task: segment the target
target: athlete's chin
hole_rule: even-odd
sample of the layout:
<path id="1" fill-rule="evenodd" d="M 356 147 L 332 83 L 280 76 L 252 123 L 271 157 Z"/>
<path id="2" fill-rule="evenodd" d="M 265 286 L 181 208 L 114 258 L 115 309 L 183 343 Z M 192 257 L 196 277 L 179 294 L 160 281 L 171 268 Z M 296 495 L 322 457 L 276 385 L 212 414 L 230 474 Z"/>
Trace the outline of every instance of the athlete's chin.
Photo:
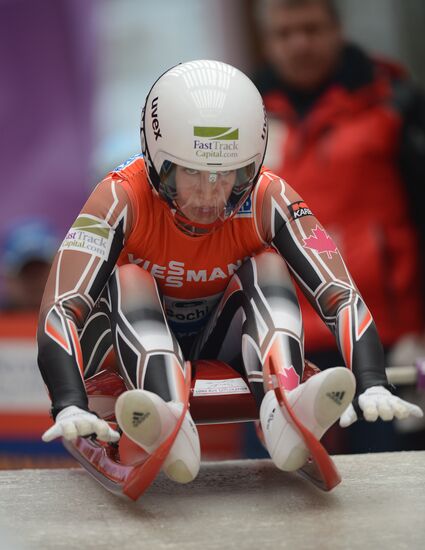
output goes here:
<path id="1" fill-rule="evenodd" d="M 190 220 L 196 223 L 205 224 L 209 224 L 213 223 L 218 220 L 218 216 L 217 209 L 207 208 L 196 208 L 191 210 L 191 211 L 187 216 Z"/>

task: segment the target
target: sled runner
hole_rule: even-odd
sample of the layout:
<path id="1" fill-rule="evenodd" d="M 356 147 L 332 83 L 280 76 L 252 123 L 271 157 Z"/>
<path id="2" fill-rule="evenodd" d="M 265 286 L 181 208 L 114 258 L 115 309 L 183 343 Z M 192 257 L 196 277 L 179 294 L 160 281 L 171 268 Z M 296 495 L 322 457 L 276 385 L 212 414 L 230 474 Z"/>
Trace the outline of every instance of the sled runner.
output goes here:
<path id="1" fill-rule="evenodd" d="M 94 438 L 78 438 L 74 441 L 63 440 L 65 446 L 72 456 L 84 466 L 91 475 L 107 489 L 116 494 L 123 494 L 134 500 L 138 499 L 154 480 L 160 469 L 176 437 L 185 416 L 189 402 L 189 394 L 191 378 L 191 363 L 186 361 L 185 366 L 186 398 L 182 412 L 173 430 L 170 434 L 154 453 L 149 454 L 144 451 L 122 433 L 119 444 L 110 444 L 101 442 Z M 124 384 L 118 375 L 114 378 L 113 373 L 106 372 L 105 388 L 114 389 L 114 398 L 126 389 Z M 87 388 L 96 391 L 93 382 Z M 98 392 L 101 378 L 99 376 L 97 380 Z M 96 393 L 95 397 L 110 397 Z M 107 420 L 112 416 L 109 412 Z M 117 392 L 121 386 L 121 392 Z"/>
<path id="2" fill-rule="evenodd" d="M 332 459 L 318 439 L 301 423 L 292 410 L 286 397 L 283 389 L 279 382 L 279 371 L 274 363 L 272 356 L 269 363 L 270 377 L 274 376 L 278 383 L 274 385 L 274 390 L 279 404 L 286 417 L 296 428 L 302 437 L 311 455 L 309 462 L 297 472 L 303 477 L 307 479 L 324 491 L 330 491 L 341 482 L 341 477 Z M 270 378 L 269 382 L 269 388 L 273 390 L 273 383 Z"/>
<path id="3" fill-rule="evenodd" d="M 173 431 L 154 453 L 149 455 L 123 434 L 118 444 L 103 443 L 92 437 L 63 442 L 70 454 L 100 483 L 111 492 L 125 495 L 136 501 L 155 479 L 174 441 L 189 405 L 193 420 L 198 424 L 213 424 L 251 421 L 258 420 L 258 412 L 255 401 L 244 378 L 227 364 L 216 360 L 202 360 L 185 364 L 185 377 L 187 392 L 187 399 L 179 420 Z M 300 423 L 287 402 L 284 391 L 279 382 L 279 372 L 271 360 L 267 373 L 269 388 L 274 388 L 279 403 L 286 417 L 299 431 L 311 453 L 311 458 L 307 464 L 296 473 L 323 490 L 329 491 L 341 482 L 341 478 L 335 464 L 322 445 L 307 428 Z M 109 422 L 115 423 L 114 407 L 117 397 L 127 389 L 122 379 L 115 371 L 103 370 L 85 382 L 89 399 L 90 409 Z M 390 382 L 403 383 L 419 380 L 425 362 L 400 374 L 398 369 L 386 369 Z M 319 370 L 306 360 L 303 382 Z"/>
<path id="4" fill-rule="evenodd" d="M 187 397 L 182 413 L 173 431 L 154 453 L 149 455 L 123 434 L 118 444 L 110 444 L 99 441 L 93 437 L 85 438 L 80 437 L 74 441 L 63 441 L 64 445 L 73 457 L 100 483 L 111 492 L 125 495 L 134 500 L 138 499 L 155 479 L 177 435 L 187 409 L 189 405 L 192 416 L 196 424 L 214 424 L 218 423 L 252 421 L 258 419 L 258 413 L 255 401 L 245 380 L 230 366 L 220 361 L 209 361 L 203 360 L 185 364 L 185 374 Z M 117 373 L 105 370 L 86 381 L 87 391 L 91 410 L 110 422 L 115 422 L 114 413 L 114 405 L 117 398 L 126 388 L 122 379 Z M 319 482 L 310 471 L 311 465 L 299 473 L 325 490 L 331 490 L 340 480 L 332 461 L 323 447 L 307 430 L 296 423 L 296 419 L 285 400 L 283 391 L 278 385 L 275 390 L 280 404 L 301 432 L 312 452 L 314 463 L 326 466 L 318 468 Z M 314 373 L 314 367 L 307 364 L 305 380 Z"/>

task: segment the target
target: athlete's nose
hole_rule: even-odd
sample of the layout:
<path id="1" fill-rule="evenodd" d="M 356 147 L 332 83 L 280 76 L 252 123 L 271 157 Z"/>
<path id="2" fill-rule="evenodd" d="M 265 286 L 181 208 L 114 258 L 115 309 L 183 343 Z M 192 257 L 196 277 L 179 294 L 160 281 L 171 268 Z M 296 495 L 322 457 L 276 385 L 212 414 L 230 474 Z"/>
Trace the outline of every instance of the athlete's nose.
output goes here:
<path id="1" fill-rule="evenodd" d="M 217 180 L 213 182 L 207 173 L 201 175 L 201 184 L 199 187 L 199 194 L 205 199 L 216 197 L 219 191 L 220 186 Z"/>

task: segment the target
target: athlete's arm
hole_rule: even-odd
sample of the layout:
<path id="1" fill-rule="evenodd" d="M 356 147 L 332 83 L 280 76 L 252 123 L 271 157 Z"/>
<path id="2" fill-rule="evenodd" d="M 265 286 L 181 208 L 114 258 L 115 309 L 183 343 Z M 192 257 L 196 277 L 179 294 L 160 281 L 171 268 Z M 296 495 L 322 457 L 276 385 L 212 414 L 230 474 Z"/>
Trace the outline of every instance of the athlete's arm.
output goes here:
<path id="1" fill-rule="evenodd" d="M 52 413 L 54 418 L 64 407 L 75 406 L 88 411 L 88 403 L 83 380 L 82 354 L 78 335 L 114 268 L 125 241 L 131 232 L 133 220 L 132 206 L 128 195 L 121 183 L 109 177 L 100 183 L 93 192 L 66 236 L 54 260 L 41 305 L 37 336 L 38 344 L 38 364 L 52 401 Z"/>
<path id="2" fill-rule="evenodd" d="M 260 232 L 265 241 L 271 243 L 287 262 L 301 289 L 322 319 L 333 333 L 347 367 L 353 370 L 357 380 L 357 394 L 361 393 L 369 387 L 388 384 L 385 372 L 383 350 L 374 321 L 351 277 L 337 248 L 329 235 L 321 225 L 299 195 L 285 182 L 273 174 L 266 172 L 261 177 L 270 179 L 258 213 Z"/>

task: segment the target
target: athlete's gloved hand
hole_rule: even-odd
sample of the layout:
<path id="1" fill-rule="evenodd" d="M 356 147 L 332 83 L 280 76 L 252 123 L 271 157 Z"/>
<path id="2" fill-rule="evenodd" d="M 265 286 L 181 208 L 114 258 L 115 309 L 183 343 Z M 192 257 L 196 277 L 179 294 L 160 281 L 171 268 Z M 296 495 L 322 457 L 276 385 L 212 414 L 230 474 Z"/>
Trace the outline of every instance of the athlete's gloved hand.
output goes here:
<path id="1" fill-rule="evenodd" d="M 374 386 L 369 388 L 358 397 L 358 405 L 363 414 L 364 419 L 370 422 L 374 422 L 379 418 L 386 421 L 392 420 L 395 417 L 399 419 L 404 419 L 411 415 L 418 417 L 423 417 L 423 411 L 417 406 L 399 398 L 382 386 Z M 339 425 L 344 428 L 349 426 L 357 420 L 358 416 L 352 404 L 351 403 L 340 418 Z"/>
<path id="2" fill-rule="evenodd" d="M 62 437 L 68 440 L 73 440 L 80 436 L 86 436 L 91 434 L 95 434 L 97 439 L 108 442 L 116 442 L 120 439 L 120 434 L 111 428 L 106 421 L 99 418 L 95 415 L 76 406 L 69 406 L 59 412 L 55 420 L 55 424 L 42 435 L 42 441 L 48 442 L 58 437 Z"/>

